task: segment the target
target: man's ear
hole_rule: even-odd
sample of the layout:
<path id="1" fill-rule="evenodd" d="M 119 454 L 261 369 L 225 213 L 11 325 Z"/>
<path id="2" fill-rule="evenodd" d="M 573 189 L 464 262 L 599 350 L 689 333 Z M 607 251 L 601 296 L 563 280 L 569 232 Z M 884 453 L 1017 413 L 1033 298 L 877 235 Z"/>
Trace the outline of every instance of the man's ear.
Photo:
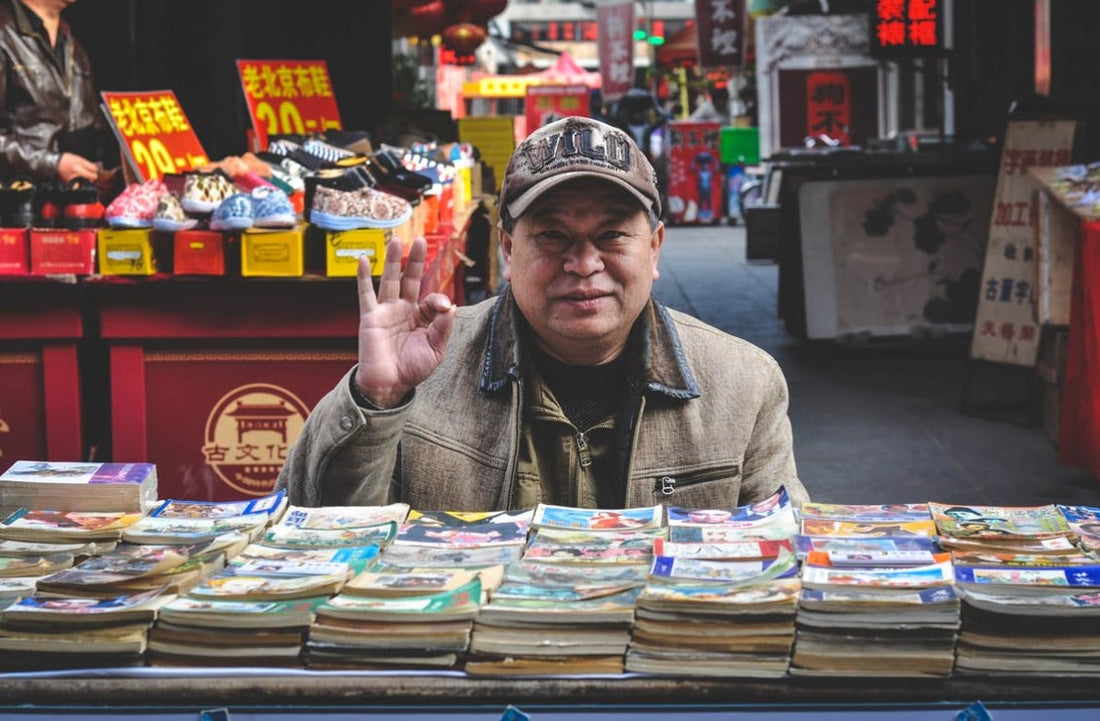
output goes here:
<path id="1" fill-rule="evenodd" d="M 512 237 L 503 229 L 502 225 L 498 223 L 498 231 L 500 238 L 500 246 L 503 257 L 503 265 L 501 269 L 501 275 L 506 282 L 511 280 L 510 276 L 512 244 Z"/>
<path id="2" fill-rule="evenodd" d="M 665 227 L 663 222 L 659 222 L 657 228 L 653 233 L 651 240 L 651 244 L 653 263 L 653 280 L 657 280 L 659 276 L 658 262 L 665 235 Z"/>

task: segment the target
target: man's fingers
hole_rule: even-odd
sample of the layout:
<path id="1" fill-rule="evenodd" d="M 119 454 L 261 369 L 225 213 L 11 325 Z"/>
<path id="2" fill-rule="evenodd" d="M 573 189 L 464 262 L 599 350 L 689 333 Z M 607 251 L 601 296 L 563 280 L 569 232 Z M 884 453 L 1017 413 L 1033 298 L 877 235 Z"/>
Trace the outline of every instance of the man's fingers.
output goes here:
<path id="1" fill-rule="evenodd" d="M 419 297 L 426 255 L 426 242 L 424 238 L 418 237 L 413 242 L 405 266 L 404 276 L 401 286 L 401 295 L 402 299 L 415 303 Z"/>
<path id="2" fill-rule="evenodd" d="M 364 314 L 376 308 L 378 303 L 373 286 L 372 272 L 372 264 L 370 258 L 364 254 L 359 257 L 357 276 L 358 293 L 360 314 Z"/>
<path id="3" fill-rule="evenodd" d="M 379 287 L 378 300 L 383 303 L 395 301 L 400 298 L 401 283 L 402 244 L 400 238 L 394 238 L 387 243 L 384 267 Z"/>
<path id="4" fill-rule="evenodd" d="M 447 297 L 441 294 L 433 294 L 424 300 L 429 309 L 429 316 L 431 320 L 427 333 L 427 339 L 429 344 L 438 354 L 442 355 L 450 335 L 456 313 L 455 307 Z"/>

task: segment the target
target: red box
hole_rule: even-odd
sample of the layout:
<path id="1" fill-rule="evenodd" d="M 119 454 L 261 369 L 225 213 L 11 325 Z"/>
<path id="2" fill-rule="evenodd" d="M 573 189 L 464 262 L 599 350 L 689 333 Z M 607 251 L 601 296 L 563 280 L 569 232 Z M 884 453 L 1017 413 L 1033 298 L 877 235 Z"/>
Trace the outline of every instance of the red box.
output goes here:
<path id="1" fill-rule="evenodd" d="M 173 243 L 173 273 L 177 275 L 211 275 L 222 276 L 226 273 L 225 253 L 226 239 L 223 233 L 205 230 L 188 230 L 175 232 Z"/>
<path id="2" fill-rule="evenodd" d="M 62 274 L 91 275 L 95 273 L 96 229 L 71 230 L 31 229 L 29 234 L 30 238 L 30 273 L 39 275 Z"/>
<path id="3" fill-rule="evenodd" d="M 0 274 L 9 275 L 20 275 L 29 273 L 28 234 L 26 228 L 0 228 Z"/>

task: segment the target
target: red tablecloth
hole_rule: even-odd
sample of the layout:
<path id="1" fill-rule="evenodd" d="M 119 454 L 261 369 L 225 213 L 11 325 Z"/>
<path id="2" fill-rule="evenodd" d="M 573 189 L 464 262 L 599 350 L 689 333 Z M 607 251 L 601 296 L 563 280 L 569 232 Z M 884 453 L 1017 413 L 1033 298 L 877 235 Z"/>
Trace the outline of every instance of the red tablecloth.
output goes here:
<path id="1" fill-rule="evenodd" d="M 1059 446 L 1059 464 L 1085 467 L 1100 479 L 1100 222 L 1083 222 L 1079 241 L 1076 245 L 1067 355 Z"/>

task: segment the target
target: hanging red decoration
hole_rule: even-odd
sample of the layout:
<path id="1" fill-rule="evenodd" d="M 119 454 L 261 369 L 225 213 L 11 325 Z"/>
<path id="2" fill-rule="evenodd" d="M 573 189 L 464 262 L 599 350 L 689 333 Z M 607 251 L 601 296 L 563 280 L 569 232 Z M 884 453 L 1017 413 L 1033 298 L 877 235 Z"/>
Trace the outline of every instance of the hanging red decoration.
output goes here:
<path id="1" fill-rule="evenodd" d="M 467 22 L 453 24 L 442 31 L 442 38 L 444 47 L 453 50 L 458 54 L 463 55 L 474 52 L 487 38 L 486 28 Z"/>

